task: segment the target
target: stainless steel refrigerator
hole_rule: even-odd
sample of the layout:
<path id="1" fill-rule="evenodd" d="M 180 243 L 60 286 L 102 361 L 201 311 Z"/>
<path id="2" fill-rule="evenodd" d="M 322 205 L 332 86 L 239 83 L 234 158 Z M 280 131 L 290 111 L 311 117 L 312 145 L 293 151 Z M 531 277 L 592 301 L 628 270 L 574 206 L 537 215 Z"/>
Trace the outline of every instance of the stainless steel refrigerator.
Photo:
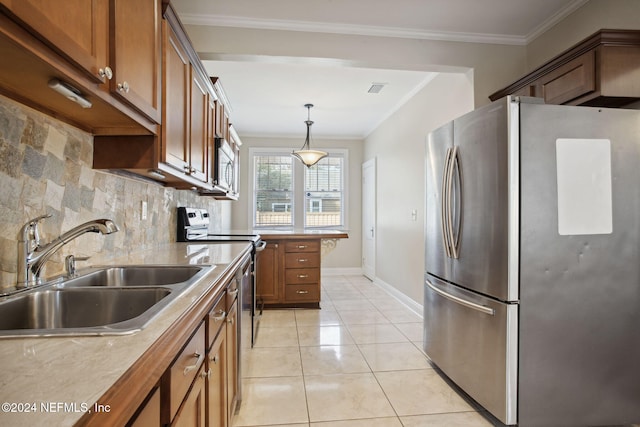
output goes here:
<path id="1" fill-rule="evenodd" d="M 443 373 L 502 422 L 527 426 L 592 426 L 640 422 L 640 111 L 583 107 L 544 105 L 539 99 L 507 97 L 460 117 L 429 134 L 426 151 L 426 189 L 424 329 L 424 350 Z"/>

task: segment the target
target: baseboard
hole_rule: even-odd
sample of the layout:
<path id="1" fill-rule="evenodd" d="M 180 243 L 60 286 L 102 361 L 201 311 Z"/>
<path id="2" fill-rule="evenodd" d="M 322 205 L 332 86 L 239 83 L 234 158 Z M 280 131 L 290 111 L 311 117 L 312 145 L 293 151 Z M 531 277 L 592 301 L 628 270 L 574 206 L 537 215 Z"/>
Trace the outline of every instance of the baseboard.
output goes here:
<path id="1" fill-rule="evenodd" d="M 423 317 L 424 310 L 423 306 L 407 296 L 391 285 L 376 277 L 373 283 L 377 285 L 411 310 L 421 317 Z"/>
<path id="2" fill-rule="evenodd" d="M 355 267 L 353 268 L 321 268 L 321 276 L 328 276 L 349 275 L 362 275 L 362 269 Z"/>

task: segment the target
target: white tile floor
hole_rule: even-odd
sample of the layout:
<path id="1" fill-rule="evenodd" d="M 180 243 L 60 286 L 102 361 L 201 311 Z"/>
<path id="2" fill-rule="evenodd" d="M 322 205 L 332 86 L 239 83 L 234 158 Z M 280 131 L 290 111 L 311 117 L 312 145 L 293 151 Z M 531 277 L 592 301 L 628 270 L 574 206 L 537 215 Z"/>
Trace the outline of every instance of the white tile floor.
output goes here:
<path id="1" fill-rule="evenodd" d="M 492 426 L 475 407 L 445 382 L 432 367 L 422 350 L 422 319 L 380 288 L 361 276 L 323 276 L 321 310 L 266 310 L 260 324 L 256 346 L 243 352 L 243 400 L 240 410 L 234 419 L 233 426 L 276 426 L 339 427 L 444 426 L 451 427 Z"/>

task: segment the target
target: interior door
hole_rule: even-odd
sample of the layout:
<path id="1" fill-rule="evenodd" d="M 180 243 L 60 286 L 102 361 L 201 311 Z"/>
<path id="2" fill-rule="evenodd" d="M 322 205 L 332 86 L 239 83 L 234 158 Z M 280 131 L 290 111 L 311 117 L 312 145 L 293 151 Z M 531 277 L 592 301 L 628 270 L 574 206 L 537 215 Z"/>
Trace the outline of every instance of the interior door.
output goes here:
<path id="1" fill-rule="evenodd" d="M 376 159 L 374 158 L 363 163 L 362 168 L 362 266 L 363 274 L 371 280 L 375 280 L 376 248 Z"/>
<path id="2" fill-rule="evenodd" d="M 508 235 L 509 213 L 508 195 L 509 181 L 508 147 L 509 141 L 508 104 L 506 99 L 485 106 L 454 121 L 454 145 L 457 149 L 457 178 L 453 180 L 453 200 L 457 201 L 454 208 L 460 220 L 454 223 L 454 235 L 458 242 L 457 257 L 452 263 L 453 275 L 452 282 L 471 290 L 506 301 L 514 297 L 508 295 Z"/>
<path id="3" fill-rule="evenodd" d="M 444 239 L 444 219 L 442 210 L 444 200 L 443 183 L 445 176 L 445 164 L 447 160 L 447 156 L 453 144 L 453 121 L 431 132 L 428 137 L 426 151 L 426 184 L 425 211 L 426 215 L 425 232 L 425 267 L 427 272 L 444 279 L 451 280 L 451 263 Z"/>

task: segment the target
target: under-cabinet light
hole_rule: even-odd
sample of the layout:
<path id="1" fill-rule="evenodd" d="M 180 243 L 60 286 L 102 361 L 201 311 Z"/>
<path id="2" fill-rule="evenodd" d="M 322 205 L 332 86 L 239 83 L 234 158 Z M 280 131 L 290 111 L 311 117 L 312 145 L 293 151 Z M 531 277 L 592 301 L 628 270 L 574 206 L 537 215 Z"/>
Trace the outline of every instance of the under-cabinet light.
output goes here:
<path id="1" fill-rule="evenodd" d="M 68 99 L 79 104 L 83 108 L 91 108 L 92 104 L 89 100 L 82 96 L 81 91 L 72 86 L 53 77 L 48 83 L 49 87 L 64 96 Z"/>

